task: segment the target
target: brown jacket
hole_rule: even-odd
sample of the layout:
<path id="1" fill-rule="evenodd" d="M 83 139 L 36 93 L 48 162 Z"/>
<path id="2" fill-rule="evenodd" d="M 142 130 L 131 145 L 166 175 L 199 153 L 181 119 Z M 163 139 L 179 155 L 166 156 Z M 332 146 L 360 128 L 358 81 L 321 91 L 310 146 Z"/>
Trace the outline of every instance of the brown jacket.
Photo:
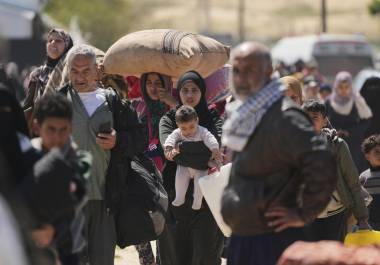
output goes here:
<path id="1" fill-rule="evenodd" d="M 233 161 L 229 183 L 223 194 L 222 203 L 222 214 L 225 221 L 232 229 L 234 235 L 254 235 L 274 231 L 266 225 L 268 220 L 263 216 L 270 207 L 279 206 L 296 209 L 303 220 L 307 223 L 311 222 L 322 211 L 329 201 L 331 195 L 336 186 L 336 162 L 323 137 L 317 136 L 308 117 L 287 98 L 282 98 L 271 107 L 265 115 L 242 152 L 236 153 Z"/>

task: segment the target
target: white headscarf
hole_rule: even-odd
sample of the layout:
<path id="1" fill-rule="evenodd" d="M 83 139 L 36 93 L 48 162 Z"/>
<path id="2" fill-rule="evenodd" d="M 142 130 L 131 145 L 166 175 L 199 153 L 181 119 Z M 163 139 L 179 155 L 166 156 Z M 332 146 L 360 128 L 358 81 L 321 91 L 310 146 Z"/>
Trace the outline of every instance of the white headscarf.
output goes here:
<path id="1" fill-rule="evenodd" d="M 352 110 L 353 105 L 355 104 L 359 115 L 360 119 L 368 119 L 373 116 L 371 110 L 362 96 L 358 92 L 354 92 L 352 86 L 353 80 L 352 82 L 352 77 L 350 73 L 345 71 L 342 71 L 337 74 L 334 82 L 333 91 L 330 97 L 329 97 L 332 108 L 338 113 L 342 115 L 349 115 Z M 344 97 L 338 94 L 337 90 L 341 83 L 348 83 L 351 88 L 351 92 L 348 97 Z"/>

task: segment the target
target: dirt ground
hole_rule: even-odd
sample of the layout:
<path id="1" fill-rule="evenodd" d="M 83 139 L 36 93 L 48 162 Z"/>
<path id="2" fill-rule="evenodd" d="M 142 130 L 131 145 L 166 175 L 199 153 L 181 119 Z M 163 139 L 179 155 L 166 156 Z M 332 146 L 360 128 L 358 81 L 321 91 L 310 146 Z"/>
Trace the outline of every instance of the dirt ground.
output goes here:
<path id="1" fill-rule="evenodd" d="M 128 247 L 124 249 L 117 248 L 116 250 L 115 257 L 115 265 L 140 265 L 138 258 L 138 254 L 135 248 L 132 246 L 133 247 Z M 153 242 L 151 242 L 154 253 L 156 248 L 155 242 L 151 241 Z M 226 264 L 226 260 L 222 260 L 222 265 L 224 265 Z"/>
<path id="2" fill-rule="evenodd" d="M 117 248 L 116 250 L 115 257 L 115 265 L 140 265 L 138 258 L 138 254 L 135 248 L 133 247 L 128 247 L 124 249 Z"/>

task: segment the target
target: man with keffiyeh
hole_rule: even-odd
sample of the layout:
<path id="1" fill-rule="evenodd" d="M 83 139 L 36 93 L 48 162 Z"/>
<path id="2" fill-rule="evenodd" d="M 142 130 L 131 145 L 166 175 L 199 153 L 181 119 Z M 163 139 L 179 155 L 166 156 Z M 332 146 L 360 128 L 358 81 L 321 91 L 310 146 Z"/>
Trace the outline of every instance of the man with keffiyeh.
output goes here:
<path id="1" fill-rule="evenodd" d="M 228 265 L 275 264 L 283 251 L 293 242 L 304 239 L 302 227 L 314 220 L 327 204 L 336 185 L 336 163 L 324 139 L 316 134 L 308 117 L 288 98 L 283 96 L 283 84 L 278 80 L 271 77 L 273 69 L 269 50 L 264 45 L 253 42 L 240 43 L 232 52 L 233 78 L 236 98 L 223 129 L 222 144 L 234 151 L 234 157 L 229 182 L 222 197 L 222 216 L 233 232 L 229 248 Z"/>

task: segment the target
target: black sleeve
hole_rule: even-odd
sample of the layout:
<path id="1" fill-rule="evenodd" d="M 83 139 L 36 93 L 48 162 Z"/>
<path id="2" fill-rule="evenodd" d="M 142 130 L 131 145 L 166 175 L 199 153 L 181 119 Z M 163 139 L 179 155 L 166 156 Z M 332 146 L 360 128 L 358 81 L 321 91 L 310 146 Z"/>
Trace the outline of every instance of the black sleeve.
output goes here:
<path id="1" fill-rule="evenodd" d="M 122 103 L 122 110 L 119 110 L 118 120 L 115 121 L 115 128 L 117 132 L 117 137 L 116 146 L 114 147 L 115 151 L 125 152 L 124 156 L 125 155 L 131 159 L 135 154 L 144 152 L 147 147 L 147 139 L 144 128 L 141 122 L 138 118 L 135 110 L 128 101 Z"/>
<path id="2" fill-rule="evenodd" d="M 26 136 L 30 135 L 29 134 L 28 126 L 27 124 L 24 113 L 20 104 L 16 98 L 17 97 L 11 96 L 10 95 L 11 105 L 12 103 L 13 119 L 14 124 L 15 122 L 16 130 Z"/>
<path id="3" fill-rule="evenodd" d="M 337 178 L 337 166 L 336 161 L 332 153 L 329 149 L 326 140 L 321 136 L 317 136 L 309 119 L 304 113 L 297 109 L 291 109 L 284 112 L 285 117 L 284 122 L 281 126 L 281 133 L 278 137 L 278 145 L 281 151 L 284 155 L 284 159 L 288 159 L 295 167 L 299 169 L 299 175 L 303 184 L 301 192 L 301 200 L 298 211 L 302 219 L 307 223 L 309 223 L 316 218 L 319 213 L 325 208 L 329 201 L 332 193 L 336 188 Z M 292 140 L 297 138 L 297 141 Z"/>
<path id="4" fill-rule="evenodd" d="M 159 139 L 162 146 L 163 147 L 167 138 L 177 127 L 174 121 L 171 116 L 173 116 L 173 110 L 171 110 L 162 117 L 159 124 Z"/>

